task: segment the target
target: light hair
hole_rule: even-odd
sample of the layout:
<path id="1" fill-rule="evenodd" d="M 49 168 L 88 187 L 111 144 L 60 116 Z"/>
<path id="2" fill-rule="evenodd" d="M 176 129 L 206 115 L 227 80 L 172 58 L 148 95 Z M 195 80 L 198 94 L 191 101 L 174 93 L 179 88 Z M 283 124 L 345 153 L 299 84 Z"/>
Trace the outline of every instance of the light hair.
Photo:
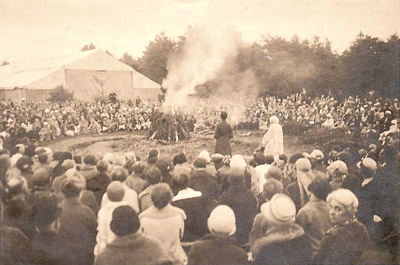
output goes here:
<path id="1" fill-rule="evenodd" d="M 337 189 L 329 194 L 326 201 L 329 203 L 334 200 L 347 209 L 353 213 L 356 213 L 359 203 L 357 198 L 354 194 L 354 193 L 347 189 Z"/>

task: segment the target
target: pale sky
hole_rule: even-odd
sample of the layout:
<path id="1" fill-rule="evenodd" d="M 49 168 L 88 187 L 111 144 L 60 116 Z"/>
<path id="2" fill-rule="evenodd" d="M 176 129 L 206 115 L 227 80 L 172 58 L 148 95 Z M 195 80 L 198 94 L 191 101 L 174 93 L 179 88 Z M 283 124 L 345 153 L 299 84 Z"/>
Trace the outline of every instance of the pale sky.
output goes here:
<path id="1" fill-rule="evenodd" d="M 329 0 L 311 1 L 226 0 L 143 0 L 121 1 L 82 0 L 68 1 L 8 1 L 0 0 L 0 64 L 4 59 L 10 62 L 79 52 L 84 45 L 93 42 L 99 49 L 108 50 L 118 57 L 127 52 L 136 57 L 141 55 L 149 41 L 153 40 L 155 35 L 163 31 L 172 38 L 183 35 L 189 25 L 232 25 L 242 34 L 243 40 L 248 42 L 259 41 L 263 35 L 281 36 L 289 39 L 296 34 L 301 39 L 307 38 L 311 40 L 314 35 L 331 40 L 333 49 L 340 52 L 347 48 L 360 32 L 384 39 L 395 33 L 400 34 L 400 1 L 333 1 Z"/>

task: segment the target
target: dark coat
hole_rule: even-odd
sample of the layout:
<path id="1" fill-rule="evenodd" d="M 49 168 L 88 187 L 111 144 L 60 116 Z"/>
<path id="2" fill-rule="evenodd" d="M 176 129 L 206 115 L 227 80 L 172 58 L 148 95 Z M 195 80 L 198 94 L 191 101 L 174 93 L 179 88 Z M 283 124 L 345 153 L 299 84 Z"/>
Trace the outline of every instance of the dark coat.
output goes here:
<path id="1" fill-rule="evenodd" d="M 284 264 L 288 265 L 293 264 L 309 264 L 312 256 L 312 249 L 309 242 L 306 237 L 303 228 L 294 223 L 291 223 L 271 228 L 262 238 L 256 240 L 254 248 L 256 252 L 255 259 L 255 264 L 260 265 L 269 265 Z"/>
<path id="2" fill-rule="evenodd" d="M 218 153 L 223 155 L 227 155 L 231 156 L 232 154 L 231 148 L 230 141 L 233 137 L 232 129 L 230 125 L 225 121 L 223 121 L 218 124 L 217 125 L 215 130 L 214 137 L 216 140 L 215 153 Z"/>
<path id="3" fill-rule="evenodd" d="M 211 202 L 216 202 L 219 198 L 220 192 L 220 188 L 218 184 L 217 178 L 216 178 L 209 173 L 204 169 L 196 169 L 193 173 L 189 180 L 189 187 L 197 191 L 201 191 L 204 197 L 205 197 Z"/>
<path id="4" fill-rule="evenodd" d="M 46 265 L 67 265 L 71 264 L 72 260 L 70 260 L 71 254 L 64 242 L 58 234 L 54 232 L 50 231 L 40 231 L 33 236 L 32 243 L 32 254 L 35 264 Z"/>
<path id="5" fill-rule="evenodd" d="M 285 194 L 286 194 L 291 198 L 294 203 L 296 207 L 296 212 L 298 212 L 301 208 L 300 189 L 298 185 L 297 181 L 288 185 L 285 190 Z M 304 195 L 306 203 L 309 199 L 306 192 Z"/>
<path id="6" fill-rule="evenodd" d="M 215 236 L 217 235 L 208 234 L 192 246 L 188 256 L 188 265 L 245 265 L 250 263 L 247 260 L 247 254 L 239 245 L 235 240 L 229 237 Z"/>
<path id="7" fill-rule="evenodd" d="M 183 238 L 180 240 L 183 242 L 189 242 L 194 241 L 202 237 L 208 233 L 207 221 L 208 217 L 212 210 L 214 205 L 210 205 L 205 198 L 201 196 L 202 197 L 187 198 L 179 200 L 174 201 L 170 204 L 181 209 L 185 212 L 186 216 L 184 234 Z"/>
<path id="8" fill-rule="evenodd" d="M 59 217 L 59 234 L 65 242 L 72 253 L 71 256 L 73 259 L 73 264 L 80 264 L 85 265 L 93 263 L 94 256 L 93 252 L 96 241 L 97 227 L 97 220 L 95 215 L 91 209 L 80 202 L 78 198 L 63 199 L 65 200 L 58 206 L 61 208 L 61 213 Z"/>
<path id="9" fill-rule="evenodd" d="M 96 265 L 159 265 L 173 264 L 170 261 L 168 256 L 157 241 L 139 233 L 135 233 L 124 236 L 118 237 L 116 239 L 106 246 L 105 250 L 97 257 L 95 264 Z"/>
<path id="10" fill-rule="evenodd" d="M 86 181 L 86 187 L 88 191 L 92 191 L 93 192 L 96 199 L 97 205 L 101 205 L 101 200 L 110 182 L 110 178 L 104 173 L 98 173 L 96 176 Z"/>
<path id="11" fill-rule="evenodd" d="M 31 245 L 28 238 L 18 229 L 13 227 L 9 227 L 3 224 L 2 223 L 0 230 L 0 264 L 27 265 L 32 264 L 31 249 Z"/>
<path id="12" fill-rule="evenodd" d="M 253 193 L 243 184 L 239 185 L 232 185 L 222 196 L 220 203 L 229 206 L 234 211 L 236 219 L 236 228 L 237 228 L 235 236 L 241 245 L 248 243 L 249 239 L 249 234 L 252 228 L 253 220 L 257 213 L 257 202 L 255 197 Z"/>
<path id="13" fill-rule="evenodd" d="M 358 221 L 354 221 L 344 226 L 335 226 L 326 232 L 322 240 L 320 248 L 313 257 L 312 264 L 356 264 L 362 253 L 370 247 L 370 239 L 367 231 L 364 225 Z"/>

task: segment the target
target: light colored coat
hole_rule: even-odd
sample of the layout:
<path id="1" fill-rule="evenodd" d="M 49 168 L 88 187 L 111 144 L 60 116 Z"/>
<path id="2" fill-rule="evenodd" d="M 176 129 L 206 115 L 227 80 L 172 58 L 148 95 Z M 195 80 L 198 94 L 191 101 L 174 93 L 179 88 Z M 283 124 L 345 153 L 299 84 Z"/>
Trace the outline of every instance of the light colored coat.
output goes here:
<path id="1" fill-rule="evenodd" d="M 187 264 L 187 257 L 180 243 L 180 239 L 183 237 L 184 227 L 184 221 L 186 218 L 184 211 L 169 204 L 161 210 L 152 206 L 140 214 L 139 218 L 141 222 L 141 231 L 145 234 L 159 240 L 162 246 L 170 256 L 174 264 Z"/>

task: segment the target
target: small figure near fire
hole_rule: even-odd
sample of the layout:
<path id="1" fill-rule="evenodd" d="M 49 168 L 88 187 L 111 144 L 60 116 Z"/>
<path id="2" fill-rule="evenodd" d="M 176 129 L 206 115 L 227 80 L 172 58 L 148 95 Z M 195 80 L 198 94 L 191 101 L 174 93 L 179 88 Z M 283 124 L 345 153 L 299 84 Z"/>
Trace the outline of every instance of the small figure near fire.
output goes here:
<path id="1" fill-rule="evenodd" d="M 230 141 L 233 137 L 232 129 L 229 123 L 226 122 L 227 116 L 228 116 L 227 112 L 223 111 L 222 111 L 220 116 L 222 120 L 219 124 L 217 124 L 214 135 L 214 137 L 216 140 L 215 153 L 219 153 L 219 154 L 232 156 Z"/>

